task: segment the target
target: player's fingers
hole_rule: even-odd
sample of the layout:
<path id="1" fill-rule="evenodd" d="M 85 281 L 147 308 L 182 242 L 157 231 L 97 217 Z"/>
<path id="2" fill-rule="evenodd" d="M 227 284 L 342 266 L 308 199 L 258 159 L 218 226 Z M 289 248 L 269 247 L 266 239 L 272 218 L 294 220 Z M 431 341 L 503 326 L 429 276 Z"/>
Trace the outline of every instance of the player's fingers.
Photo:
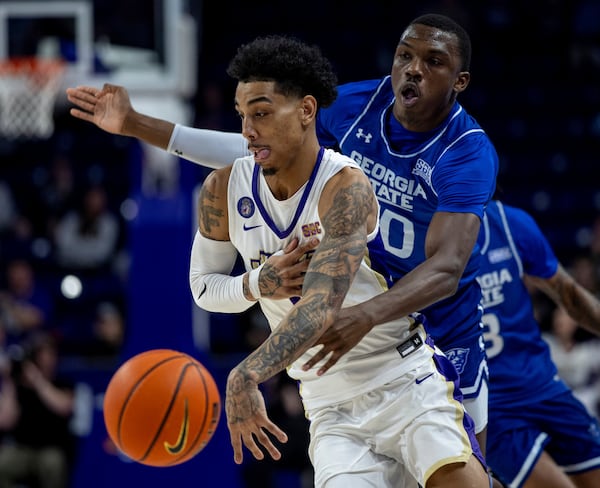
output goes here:
<path id="1" fill-rule="evenodd" d="M 319 368 L 317 372 L 317 376 L 321 376 L 322 375 L 326 372 L 334 365 L 335 365 L 341 356 L 342 355 L 334 352 L 331 356 L 326 362 L 326 363 Z"/>
<path id="2" fill-rule="evenodd" d="M 304 259 L 297 262 L 297 263 L 290 267 L 290 274 L 293 276 L 300 275 L 304 275 L 310 264 L 310 260 L 308 259 Z"/>
<path id="3" fill-rule="evenodd" d="M 307 241 L 301 245 L 300 245 L 295 249 L 294 253 L 299 257 L 308 252 L 316 248 L 319 243 L 319 239 L 315 238 L 312 238 Z"/>
<path id="4" fill-rule="evenodd" d="M 100 92 L 96 89 L 91 87 L 81 86 L 75 89 L 67 88 L 67 94 L 76 98 L 83 101 L 94 102 L 98 96 Z"/>
<path id="5" fill-rule="evenodd" d="M 93 112 L 94 111 L 95 103 L 91 103 L 83 99 L 74 97 L 72 96 L 67 96 L 68 100 L 76 105 L 80 108 L 84 110 L 89 112 Z"/>
<path id="6" fill-rule="evenodd" d="M 230 432 L 230 440 L 234 453 L 234 462 L 237 464 L 241 464 L 243 461 L 243 455 L 242 444 L 239 433 Z"/>
<path id="7" fill-rule="evenodd" d="M 83 120 L 86 121 L 92 122 L 93 120 L 93 115 L 87 112 L 81 111 L 83 110 L 74 109 L 70 109 L 70 114 L 75 117 Z"/>
<path id="8" fill-rule="evenodd" d="M 267 430 L 281 442 L 283 443 L 287 442 L 288 438 L 286 433 L 282 430 L 275 424 L 269 421 L 266 426 Z"/>
<path id="9" fill-rule="evenodd" d="M 264 454 L 257 444 L 255 440 L 254 436 L 251 432 L 243 434 L 243 442 L 246 447 L 257 460 L 261 460 L 264 459 Z"/>
<path id="10" fill-rule="evenodd" d="M 260 443 L 266 450 L 273 460 L 277 460 L 281 458 L 281 453 L 277 448 L 272 442 L 268 435 L 261 429 L 260 432 L 256 434 L 257 439 Z M 272 432 L 274 436 L 276 432 Z"/>
<path id="11" fill-rule="evenodd" d="M 302 367 L 303 372 L 304 371 L 308 371 L 309 370 L 322 360 L 324 359 L 328 351 L 323 347 L 313 356 L 307 361 L 306 361 Z"/>
<path id="12" fill-rule="evenodd" d="M 304 280 L 304 276 L 302 275 L 296 275 L 296 277 L 294 278 L 288 278 L 284 279 L 283 286 L 290 291 L 297 291 L 299 288 L 301 291 Z"/>
<path id="13" fill-rule="evenodd" d="M 284 249 L 284 254 L 288 254 L 290 253 L 298 246 L 299 240 L 297 237 L 294 237 L 288 244 Z"/>

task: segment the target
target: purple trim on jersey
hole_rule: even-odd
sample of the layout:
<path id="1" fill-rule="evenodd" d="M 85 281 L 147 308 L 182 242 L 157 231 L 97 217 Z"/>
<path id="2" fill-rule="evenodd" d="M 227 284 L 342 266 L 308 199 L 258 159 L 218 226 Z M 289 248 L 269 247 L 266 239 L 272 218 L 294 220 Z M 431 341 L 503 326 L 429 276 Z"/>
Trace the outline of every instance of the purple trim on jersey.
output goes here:
<path id="1" fill-rule="evenodd" d="M 255 165 L 253 172 L 252 185 L 252 191 L 254 199 L 261 215 L 264 220 L 273 232 L 281 239 L 287 238 L 294 229 L 301 213 L 305 205 L 315 180 L 316 175 L 321 164 L 325 148 L 321 147 L 318 154 L 315 165 L 305 188 L 301 199 L 297 208 L 293 219 L 288 228 L 284 230 L 280 230 L 272 219 L 262 202 L 259 193 L 259 179 L 260 169 L 259 165 Z"/>
<path id="2" fill-rule="evenodd" d="M 439 373 L 449 382 L 453 383 L 453 398 L 458 402 L 462 403 L 463 397 L 460 388 L 460 380 L 457 372 L 454 366 L 446 356 L 442 354 L 438 354 L 434 348 L 433 360 Z M 480 462 L 487 470 L 487 465 L 477 440 L 475 433 L 475 426 L 472 419 L 465 410 L 463 418 L 463 426 L 469 438 L 474 455 Z M 428 335 L 426 342 L 430 346 L 434 343 Z"/>

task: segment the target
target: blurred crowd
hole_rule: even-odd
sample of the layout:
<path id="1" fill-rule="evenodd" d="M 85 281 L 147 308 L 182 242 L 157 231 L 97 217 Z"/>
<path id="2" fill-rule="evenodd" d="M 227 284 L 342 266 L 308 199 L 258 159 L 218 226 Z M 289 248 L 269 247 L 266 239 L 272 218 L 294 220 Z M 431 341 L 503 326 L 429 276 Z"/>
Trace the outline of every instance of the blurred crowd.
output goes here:
<path id="1" fill-rule="evenodd" d="M 100 137 L 86 148 L 77 147 L 88 142 L 82 132 L 69 133 L 70 129 L 62 128 L 50 141 L 6 142 L 5 151 L 10 151 L 3 160 L 3 170 L 0 180 L 0 313 L 0 330 L 4 346 L 22 343 L 33 333 L 43 331 L 55 338 L 61 353 L 88 357 L 115 357 L 124 339 L 125 329 L 125 283 L 127 270 L 126 225 L 119 209 L 128 194 L 127 184 L 122 172 L 127 170 L 126 148 L 106 148 L 106 141 Z M 111 166 L 106 161 L 123 166 L 112 170 L 121 173 L 111 179 Z M 115 181 L 125 182 L 116 186 Z"/>
<path id="2" fill-rule="evenodd" d="M 127 314 L 125 297 L 127 265 L 126 226 L 119 208 L 129 193 L 127 173 L 129 149 L 124 141 L 87 134 L 87 128 L 71 126 L 68 122 L 57 126 L 56 134 L 48 140 L 0 140 L 3 164 L 0 179 L 0 487 L 66 488 L 75 459 L 77 437 L 73 424 L 77 405 L 74 369 L 115 369 L 125 339 Z M 65 366 L 69 357 L 71 366 Z"/>

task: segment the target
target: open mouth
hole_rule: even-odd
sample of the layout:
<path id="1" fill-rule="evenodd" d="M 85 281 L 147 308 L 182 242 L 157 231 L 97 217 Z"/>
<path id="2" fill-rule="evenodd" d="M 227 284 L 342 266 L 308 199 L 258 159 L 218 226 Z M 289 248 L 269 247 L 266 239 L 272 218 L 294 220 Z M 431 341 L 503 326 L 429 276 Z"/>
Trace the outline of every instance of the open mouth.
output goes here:
<path id="1" fill-rule="evenodd" d="M 409 85 L 404 87 L 401 91 L 402 98 L 406 101 L 411 101 L 419 97 L 419 93 L 414 85 Z"/>
<path id="2" fill-rule="evenodd" d="M 252 151 L 255 161 L 262 161 L 267 159 L 270 155 L 270 149 L 264 147 L 260 148 L 250 147 L 251 152 Z"/>

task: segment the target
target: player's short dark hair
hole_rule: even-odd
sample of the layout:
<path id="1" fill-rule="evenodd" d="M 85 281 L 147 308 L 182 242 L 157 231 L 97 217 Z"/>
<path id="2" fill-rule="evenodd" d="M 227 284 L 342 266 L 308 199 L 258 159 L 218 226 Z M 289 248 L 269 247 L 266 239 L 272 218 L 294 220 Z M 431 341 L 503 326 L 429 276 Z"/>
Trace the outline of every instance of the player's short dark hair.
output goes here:
<path id="1" fill-rule="evenodd" d="M 444 32 L 451 33 L 457 37 L 459 53 L 462 61 L 461 71 L 470 71 L 471 56 L 472 50 L 470 36 L 462 26 L 452 19 L 444 15 L 438 14 L 425 14 L 416 18 L 410 22 L 409 26 L 416 24 L 424 25 L 438 29 Z"/>
<path id="2" fill-rule="evenodd" d="M 300 98 L 311 94 L 317 101 L 318 107 L 327 107 L 334 101 L 337 95 L 337 78 L 329 61 L 317 46 L 311 46 L 292 37 L 275 35 L 256 38 L 251 42 L 240 46 L 236 54 L 230 62 L 226 73 L 239 82 L 272 81 L 276 83 L 276 90 L 286 96 L 296 96 Z"/>

